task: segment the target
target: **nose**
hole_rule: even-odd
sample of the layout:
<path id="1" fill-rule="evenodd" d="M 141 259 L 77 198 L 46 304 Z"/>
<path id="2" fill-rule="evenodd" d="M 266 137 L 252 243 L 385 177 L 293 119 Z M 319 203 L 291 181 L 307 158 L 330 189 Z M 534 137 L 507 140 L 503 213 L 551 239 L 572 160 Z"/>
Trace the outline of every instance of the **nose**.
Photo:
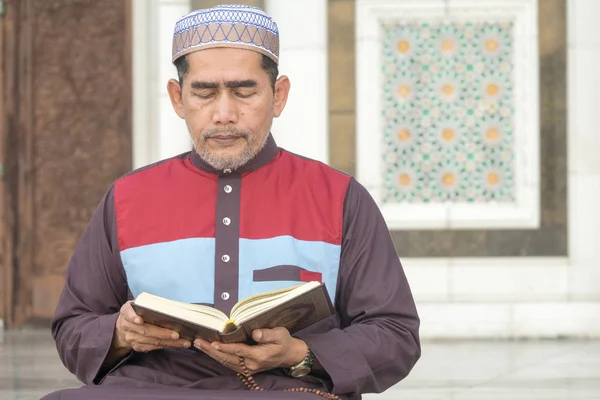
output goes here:
<path id="1" fill-rule="evenodd" d="M 231 124 L 236 124 L 238 116 L 234 101 L 228 93 L 223 93 L 217 100 L 214 112 L 213 118 L 213 122 L 215 125 L 220 124 L 226 125 Z"/>

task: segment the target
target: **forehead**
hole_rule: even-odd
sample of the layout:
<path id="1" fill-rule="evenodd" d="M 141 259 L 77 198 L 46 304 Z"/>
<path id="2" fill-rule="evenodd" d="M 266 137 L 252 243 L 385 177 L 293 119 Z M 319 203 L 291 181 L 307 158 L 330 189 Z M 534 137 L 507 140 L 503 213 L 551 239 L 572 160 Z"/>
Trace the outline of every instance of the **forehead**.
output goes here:
<path id="1" fill-rule="evenodd" d="M 262 70 L 261 63 L 261 54 L 254 51 L 234 48 L 215 48 L 211 49 L 206 49 L 188 54 L 189 73 L 195 77 L 210 76 L 217 79 L 219 76 L 231 78 L 241 78 L 251 76 L 257 79 Z"/>

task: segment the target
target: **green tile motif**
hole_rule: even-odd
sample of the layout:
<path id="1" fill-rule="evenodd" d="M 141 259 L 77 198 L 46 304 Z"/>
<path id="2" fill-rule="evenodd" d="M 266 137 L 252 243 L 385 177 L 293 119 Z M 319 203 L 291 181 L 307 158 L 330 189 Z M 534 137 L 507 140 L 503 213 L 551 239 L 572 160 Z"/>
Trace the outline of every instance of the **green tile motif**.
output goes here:
<path id="1" fill-rule="evenodd" d="M 381 56 L 383 149 L 383 203 L 438 203 L 443 202 L 464 203 L 515 202 L 514 98 L 512 73 L 514 65 L 512 31 L 513 25 L 511 21 L 492 22 L 420 23 L 383 22 Z"/>

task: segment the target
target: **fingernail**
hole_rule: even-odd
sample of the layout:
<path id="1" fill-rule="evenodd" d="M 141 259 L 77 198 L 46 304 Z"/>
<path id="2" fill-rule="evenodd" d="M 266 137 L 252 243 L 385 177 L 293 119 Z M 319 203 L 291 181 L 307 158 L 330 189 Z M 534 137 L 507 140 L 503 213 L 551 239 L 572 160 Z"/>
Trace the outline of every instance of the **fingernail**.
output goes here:
<path id="1" fill-rule="evenodd" d="M 192 345 L 191 344 L 189 341 L 184 341 L 182 342 L 183 346 L 183 347 L 188 348 Z"/>
<path id="2" fill-rule="evenodd" d="M 197 348 L 202 349 L 203 347 L 202 341 L 198 339 L 197 338 L 194 342 L 194 344 Z"/>
<path id="3" fill-rule="evenodd" d="M 136 318 L 134 322 L 137 324 L 140 324 L 141 323 L 141 319 L 140 318 Z"/>
<path id="4" fill-rule="evenodd" d="M 212 347 L 217 350 L 221 349 L 220 348 L 218 344 L 216 343 L 212 343 L 211 346 Z"/>
<path id="5" fill-rule="evenodd" d="M 179 334 L 177 332 L 173 332 L 171 335 L 171 336 L 173 340 L 177 340 L 179 338 Z"/>
<path id="6" fill-rule="evenodd" d="M 254 337 L 255 335 L 255 340 L 259 341 L 262 337 L 263 336 L 261 331 L 256 331 Z"/>

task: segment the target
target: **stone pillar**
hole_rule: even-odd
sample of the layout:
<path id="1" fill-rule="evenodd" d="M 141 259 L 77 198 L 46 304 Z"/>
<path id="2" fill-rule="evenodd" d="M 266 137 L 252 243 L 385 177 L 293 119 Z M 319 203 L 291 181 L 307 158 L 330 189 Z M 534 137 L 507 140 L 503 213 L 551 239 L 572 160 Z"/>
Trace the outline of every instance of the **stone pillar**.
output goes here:
<path id="1" fill-rule="evenodd" d="M 327 0 L 303 0 L 301 6 L 297 0 L 265 0 L 266 12 L 277 22 L 280 32 L 280 74 L 289 76 L 291 83 L 290 95 L 286 108 L 281 116 L 274 121 L 272 130 L 278 145 L 290 151 L 325 162 L 328 162 L 328 119 L 327 20 Z"/>
<path id="2" fill-rule="evenodd" d="M 134 97 L 134 167 L 139 167 L 155 161 L 173 156 L 191 149 L 191 142 L 185 122 L 176 115 L 173 109 L 166 89 L 168 80 L 178 76 L 171 60 L 173 31 L 177 20 L 191 10 L 189 0 L 133 0 L 133 37 L 134 59 L 133 63 Z"/>

